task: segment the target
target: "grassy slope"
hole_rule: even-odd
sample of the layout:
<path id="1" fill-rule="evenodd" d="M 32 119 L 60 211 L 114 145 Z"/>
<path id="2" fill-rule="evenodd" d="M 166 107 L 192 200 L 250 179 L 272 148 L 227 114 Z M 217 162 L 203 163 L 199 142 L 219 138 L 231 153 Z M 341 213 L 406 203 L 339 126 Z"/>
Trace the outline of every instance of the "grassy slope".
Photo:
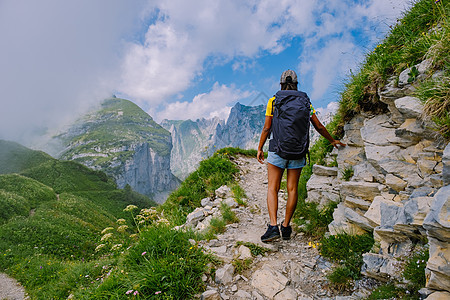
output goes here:
<path id="1" fill-rule="evenodd" d="M 36 151 L 27 148 L 17 143 L 3 140 L 0 140 L 0 174 L 17 173 L 29 168 L 34 165 L 45 162 L 53 160 L 53 158 L 44 152 Z"/>
<path id="2" fill-rule="evenodd" d="M 99 256 L 94 249 L 98 245 L 100 232 L 106 227 L 117 228 L 116 219 L 121 218 L 131 221 L 131 216 L 122 210 L 129 204 L 134 204 L 145 208 L 156 204 L 149 199 L 128 189 L 117 190 L 112 182 L 103 173 L 91 170 L 74 162 L 60 162 L 40 152 L 34 151 L 13 143 L 1 141 L 3 157 L 14 157 L 7 166 L 7 160 L 1 161 L 7 167 L 3 170 L 14 170 L 22 174 L 0 174 L 0 268 L 15 277 L 25 286 L 32 297 L 37 299 L 66 298 L 70 290 L 78 288 L 83 282 L 79 277 L 80 270 L 91 274 L 102 273 L 93 262 L 98 261 Z"/>

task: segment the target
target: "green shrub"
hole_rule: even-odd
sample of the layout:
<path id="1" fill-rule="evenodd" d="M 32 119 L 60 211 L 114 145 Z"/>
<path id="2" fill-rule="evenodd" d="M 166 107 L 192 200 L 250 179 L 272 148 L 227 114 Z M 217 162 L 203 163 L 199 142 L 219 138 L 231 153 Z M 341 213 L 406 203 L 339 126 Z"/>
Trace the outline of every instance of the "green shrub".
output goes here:
<path id="1" fill-rule="evenodd" d="M 35 208 L 41 203 L 49 201 L 56 200 L 56 195 L 53 190 L 53 189 L 33 179 L 29 178 L 16 174 L 10 174 L 6 175 L 0 175 L 0 189 L 13 193 L 26 199 L 30 208 Z"/>
<path id="2" fill-rule="evenodd" d="M 235 273 L 241 274 L 244 271 L 250 268 L 251 265 L 253 261 L 251 258 L 248 258 L 244 260 L 242 259 L 236 259 L 232 261 L 232 264 L 235 268 Z"/>
<path id="3" fill-rule="evenodd" d="M 350 166 L 346 168 L 342 171 L 342 178 L 344 181 L 348 181 L 353 177 L 354 173 L 354 171 L 352 167 Z"/>
<path id="4" fill-rule="evenodd" d="M 406 263 L 405 268 L 403 272 L 403 277 L 409 281 L 408 288 L 411 294 L 418 294 L 418 292 L 421 288 L 425 287 L 426 283 L 425 269 L 429 258 L 429 253 L 428 249 L 423 249 L 413 254 L 410 259 Z"/>
<path id="5" fill-rule="evenodd" d="M 351 279 L 355 280 L 360 278 L 360 273 L 363 262 L 362 254 L 369 251 L 372 247 L 374 243 L 374 240 L 371 234 L 359 235 L 350 235 L 343 233 L 336 235 L 322 238 L 319 247 L 321 255 L 339 264 L 328 276 L 328 280 L 339 288 L 345 288 L 349 287 Z"/>
<path id="6" fill-rule="evenodd" d="M 172 192 L 164 204 L 157 209 L 165 212 L 165 216 L 172 224 L 177 225 L 183 224 L 188 213 L 200 206 L 201 199 L 209 196 L 213 196 L 215 190 L 221 186 L 229 184 L 234 181 L 234 174 L 238 173 L 238 168 L 229 159 L 227 155 L 216 153 L 206 160 L 201 161 L 197 170 L 192 173 L 184 180 L 176 191 Z"/>
<path id="7" fill-rule="evenodd" d="M 227 223 L 226 224 L 238 223 L 239 221 L 239 220 L 234 211 L 231 210 L 230 206 L 229 206 L 223 202 L 222 202 L 220 206 L 220 210 L 222 215 L 223 220 Z"/>
<path id="8" fill-rule="evenodd" d="M 337 203 L 331 202 L 324 207 L 323 209 L 319 210 L 316 203 L 306 202 L 302 199 L 299 199 L 296 211 L 294 217 L 294 223 L 297 225 L 299 230 L 307 235 L 312 237 L 319 238 L 323 236 L 328 229 L 328 224 L 332 222 L 334 209 L 337 207 Z"/>
<path id="9" fill-rule="evenodd" d="M 341 233 L 336 235 L 331 235 L 327 237 L 323 237 L 320 242 L 319 250 L 321 255 L 332 260 L 333 261 L 338 262 L 346 259 L 353 256 L 354 252 L 355 253 L 363 254 L 361 253 L 369 252 L 375 242 L 371 234 L 359 235 L 350 235 L 345 233 Z"/>
<path id="10" fill-rule="evenodd" d="M 168 227 L 160 225 L 161 226 L 151 226 L 142 231 L 138 243 L 130 249 L 128 254 L 124 257 L 124 261 L 114 273 L 97 288 L 83 293 L 91 298 L 112 298 L 110 297 L 125 298 L 128 290 L 138 291 L 140 297 L 144 299 L 155 299 L 172 297 L 174 299 L 191 299 L 205 288 L 201 278 L 207 270 L 206 264 L 212 261 L 209 256 L 205 255 L 196 245 L 192 245 L 189 241 L 193 234 L 174 230 Z"/>
<path id="11" fill-rule="evenodd" d="M 405 299 L 405 292 L 403 289 L 395 287 L 392 283 L 388 283 L 377 288 L 372 292 L 368 299 L 370 300 L 387 299 Z"/>
<path id="12" fill-rule="evenodd" d="M 247 206 L 247 204 L 244 199 L 248 197 L 247 196 L 245 192 L 240 186 L 238 183 L 234 183 L 231 187 L 231 191 L 233 192 L 234 198 L 237 203 L 242 206 Z"/>
<path id="13" fill-rule="evenodd" d="M 23 197 L 13 193 L 7 192 L 3 190 L 0 190 L 0 224 L 4 223 L 10 219 L 15 216 L 25 216 L 29 215 L 30 211 L 30 206 L 28 201 Z"/>

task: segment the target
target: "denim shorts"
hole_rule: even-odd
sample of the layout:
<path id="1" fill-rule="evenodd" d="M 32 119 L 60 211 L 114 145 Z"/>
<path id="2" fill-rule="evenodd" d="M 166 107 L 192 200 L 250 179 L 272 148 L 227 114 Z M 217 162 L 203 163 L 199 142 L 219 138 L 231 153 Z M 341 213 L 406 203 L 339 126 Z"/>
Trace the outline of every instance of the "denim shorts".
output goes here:
<path id="1" fill-rule="evenodd" d="M 303 159 L 293 160 L 289 160 L 281 158 L 281 157 L 274 152 L 269 151 L 268 154 L 267 162 L 273 165 L 283 169 L 296 169 L 303 168 L 306 164 L 306 157 L 301 158 Z"/>

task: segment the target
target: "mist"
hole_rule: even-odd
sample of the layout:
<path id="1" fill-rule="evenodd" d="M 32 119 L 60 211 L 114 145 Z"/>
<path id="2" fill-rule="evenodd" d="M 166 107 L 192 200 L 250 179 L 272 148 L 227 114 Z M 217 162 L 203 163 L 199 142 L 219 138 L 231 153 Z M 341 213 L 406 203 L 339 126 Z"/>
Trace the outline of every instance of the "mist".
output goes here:
<path id="1" fill-rule="evenodd" d="M 97 1 L 84 0 L 78 1 L 23 1 L 7 0 L 0 3 L 0 139 L 12 140 L 27 146 L 38 145 L 43 134 L 51 134 L 63 125 L 72 121 L 91 106 L 112 95 L 119 79 L 121 57 L 128 41 L 124 38 L 139 38 L 134 35 L 141 23 L 139 17 L 145 5 L 144 1 L 113 1 L 109 0 Z"/>

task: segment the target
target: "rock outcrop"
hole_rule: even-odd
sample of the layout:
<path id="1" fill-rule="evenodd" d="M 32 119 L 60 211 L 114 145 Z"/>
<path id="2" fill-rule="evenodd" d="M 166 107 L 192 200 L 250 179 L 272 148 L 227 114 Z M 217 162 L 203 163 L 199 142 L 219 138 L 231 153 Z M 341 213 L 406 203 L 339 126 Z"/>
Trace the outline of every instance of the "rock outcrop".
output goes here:
<path id="1" fill-rule="evenodd" d="M 343 232 L 358 234 L 373 232 L 377 247 L 373 249 L 375 253 L 365 253 L 364 258 L 363 274 L 384 281 L 404 282 L 402 275 L 402 261 L 418 247 L 429 247 L 430 257 L 427 266 L 427 288 L 431 291 L 450 292 L 450 251 L 448 245 L 450 238 L 449 208 L 450 198 L 449 172 L 450 168 L 450 147 L 430 129 L 432 124 L 423 119 L 423 108 L 420 100 L 413 96 L 414 86 L 410 84 L 401 75 L 397 87 L 394 79 L 377 93 L 381 101 L 388 105 L 388 112 L 378 115 L 372 115 L 368 113 L 358 115 L 345 125 L 345 135 L 342 140 L 348 146 L 334 151 L 328 157 L 328 162 L 337 161 L 339 173 L 335 174 L 322 172 L 323 167 L 314 167 L 312 176 L 307 184 L 308 192 L 308 201 L 317 202 L 323 207 L 332 201 L 339 203 L 333 215 L 334 219 L 329 228 L 331 235 Z M 429 62 L 425 61 L 416 66 L 422 79 L 428 72 Z"/>

